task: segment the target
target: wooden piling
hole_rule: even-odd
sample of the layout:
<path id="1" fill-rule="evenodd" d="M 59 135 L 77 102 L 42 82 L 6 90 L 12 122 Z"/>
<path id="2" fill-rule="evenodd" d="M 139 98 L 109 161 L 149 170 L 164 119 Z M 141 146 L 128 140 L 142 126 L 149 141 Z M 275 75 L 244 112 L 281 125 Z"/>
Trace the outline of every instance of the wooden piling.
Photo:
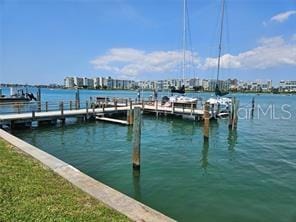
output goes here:
<path id="1" fill-rule="evenodd" d="M 132 100 L 129 101 L 130 110 L 132 110 Z"/>
<path id="2" fill-rule="evenodd" d="M 232 97 L 231 108 L 229 116 L 229 129 L 232 129 L 233 121 L 234 109 L 235 101 L 235 97 Z"/>
<path id="3" fill-rule="evenodd" d="M 89 107 L 88 106 L 88 101 L 86 101 L 86 116 L 88 116 Z"/>
<path id="4" fill-rule="evenodd" d="M 209 109 L 210 111 L 210 105 L 207 101 L 204 106 L 204 117 L 203 115 L 204 123 L 204 141 L 208 141 L 209 139 L 209 126 L 210 114 Z"/>
<path id="5" fill-rule="evenodd" d="M 72 101 L 70 101 L 70 110 L 72 110 Z"/>
<path id="6" fill-rule="evenodd" d="M 133 168 L 136 169 L 140 169 L 140 155 L 141 137 L 141 111 L 140 107 L 136 107 L 134 108 L 134 112 L 133 131 L 133 152 L 132 156 Z"/>
<path id="7" fill-rule="evenodd" d="M 48 112 L 48 101 L 46 101 L 45 104 L 45 111 Z"/>
<path id="8" fill-rule="evenodd" d="M 35 110 L 33 110 L 32 113 L 32 119 L 35 119 Z"/>
<path id="9" fill-rule="evenodd" d="M 132 101 L 130 101 L 130 108 L 127 112 L 127 121 L 129 125 L 133 124 L 134 112 L 132 108 Z"/>
<path id="10" fill-rule="evenodd" d="M 76 94 L 76 99 L 75 97 L 76 101 L 76 109 L 80 109 L 80 96 L 79 89 L 77 89 Z"/>
<path id="11" fill-rule="evenodd" d="M 252 98 L 252 102 L 251 115 L 252 120 L 254 118 L 255 104 L 255 97 Z"/>
<path id="12" fill-rule="evenodd" d="M 237 128 L 238 120 L 238 116 L 239 104 L 239 100 L 235 100 L 234 108 L 233 121 L 232 126 L 232 130 L 233 130 Z"/>
<path id="13" fill-rule="evenodd" d="M 156 113 L 157 118 L 158 116 L 158 100 L 155 100 L 155 104 L 156 102 L 155 106 L 156 108 L 155 107 Z"/>
<path id="14" fill-rule="evenodd" d="M 39 85 L 37 93 L 38 109 L 38 112 L 41 112 L 41 88 Z"/>
<path id="15" fill-rule="evenodd" d="M 117 99 L 115 99 L 114 102 L 115 110 L 117 110 Z"/>
<path id="16" fill-rule="evenodd" d="M 64 114 L 64 103 L 62 102 L 60 102 L 60 107 L 61 115 L 63 118 Z"/>
<path id="17" fill-rule="evenodd" d="M 172 102 L 172 114 L 174 114 L 175 110 L 174 102 Z"/>
<path id="18" fill-rule="evenodd" d="M 193 103 L 191 103 L 191 116 L 193 113 Z"/>
<path id="19" fill-rule="evenodd" d="M 18 113 L 21 113 L 21 104 L 19 103 L 17 103 L 17 107 Z"/>
<path id="20" fill-rule="evenodd" d="M 238 118 L 239 104 L 239 100 L 237 100 L 234 96 L 232 99 L 232 103 L 231 112 L 229 116 L 229 129 L 233 130 L 237 128 Z"/>

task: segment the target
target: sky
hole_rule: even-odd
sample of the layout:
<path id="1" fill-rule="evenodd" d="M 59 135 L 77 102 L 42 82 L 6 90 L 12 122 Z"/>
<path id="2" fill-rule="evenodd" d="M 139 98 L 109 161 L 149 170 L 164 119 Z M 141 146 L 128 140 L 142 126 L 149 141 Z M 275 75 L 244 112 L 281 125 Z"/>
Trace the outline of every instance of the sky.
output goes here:
<path id="1" fill-rule="evenodd" d="M 183 0 L 177 0 L 0 0 L 0 83 L 44 84 L 55 83 L 62 84 L 64 77 L 69 76 L 94 77 L 99 76 L 110 76 L 114 78 L 142 80 L 182 78 L 183 44 Z M 284 79 L 296 79 L 296 0 L 226 0 L 222 43 L 221 70 L 220 79 L 237 78 L 241 80 L 264 80 L 271 79 L 275 82 Z M 221 0 L 187 0 L 185 59 L 186 66 L 185 73 L 186 78 L 194 77 L 211 79 L 216 78 L 219 37 L 219 26 L 221 22 Z"/>

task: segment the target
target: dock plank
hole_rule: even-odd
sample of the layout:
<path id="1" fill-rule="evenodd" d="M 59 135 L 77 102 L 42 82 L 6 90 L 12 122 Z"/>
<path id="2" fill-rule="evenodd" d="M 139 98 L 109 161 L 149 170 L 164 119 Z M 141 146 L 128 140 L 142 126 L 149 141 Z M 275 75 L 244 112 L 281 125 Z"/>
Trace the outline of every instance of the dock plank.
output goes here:
<path id="1" fill-rule="evenodd" d="M 128 121 L 116 119 L 103 117 L 98 117 L 97 115 L 96 120 L 105 121 L 109 122 L 116 123 L 124 125 L 129 125 Z"/>

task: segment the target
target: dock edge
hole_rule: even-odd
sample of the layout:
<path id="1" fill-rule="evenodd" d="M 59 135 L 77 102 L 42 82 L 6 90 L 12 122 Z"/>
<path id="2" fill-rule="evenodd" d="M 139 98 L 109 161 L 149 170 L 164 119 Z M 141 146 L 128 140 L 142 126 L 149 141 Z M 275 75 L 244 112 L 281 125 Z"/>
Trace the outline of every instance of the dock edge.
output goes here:
<path id="1" fill-rule="evenodd" d="M 98 181 L 83 173 L 74 167 L 46 152 L 24 141 L 1 129 L 0 130 L 0 137 L 18 149 L 31 156 L 45 166 L 52 170 L 75 186 L 96 199 L 102 202 L 111 208 L 125 215 L 129 218 L 134 221 L 149 222 L 171 222 L 175 221 L 175 220 L 149 207 L 126 195 Z"/>

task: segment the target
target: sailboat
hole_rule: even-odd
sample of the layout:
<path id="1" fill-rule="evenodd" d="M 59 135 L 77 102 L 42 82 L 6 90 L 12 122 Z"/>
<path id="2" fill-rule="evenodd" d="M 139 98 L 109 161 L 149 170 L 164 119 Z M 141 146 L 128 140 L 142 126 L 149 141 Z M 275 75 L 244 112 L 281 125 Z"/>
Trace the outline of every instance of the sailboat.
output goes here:
<path id="1" fill-rule="evenodd" d="M 186 35 L 187 29 L 186 20 L 187 4 L 186 0 L 183 0 L 183 52 L 182 71 L 182 81 L 181 88 L 180 86 L 177 90 L 174 86 L 171 90 L 171 93 L 177 93 L 182 95 L 172 95 L 169 99 L 170 102 L 179 102 L 184 103 L 188 102 L 189 103 L 196 102 L 198 98 L 194 98 L 183 95 L 185 94 L 185 80 L 186 62 Z"/>
<path id="2" fill-rule="evenodd" d="M 223 34 L 224 16 L 225 0 L 222 0 L 221 19 L 220 30 L 218 52 L 217 74 L 216 82 L 215 93 L 216 98 L 211 98 L 206 102 L 208 102 L 212 105 L 219 105 L 223 113 L 225 110 L 229 110 L 231 105 L 231 99 L 223 96 L 224 96 L 230 93 L 226 91 L 221 91 L 221 90 L 219 86 L 219 82 L 220 70 L 221 61 L 222 41 Z"/>

